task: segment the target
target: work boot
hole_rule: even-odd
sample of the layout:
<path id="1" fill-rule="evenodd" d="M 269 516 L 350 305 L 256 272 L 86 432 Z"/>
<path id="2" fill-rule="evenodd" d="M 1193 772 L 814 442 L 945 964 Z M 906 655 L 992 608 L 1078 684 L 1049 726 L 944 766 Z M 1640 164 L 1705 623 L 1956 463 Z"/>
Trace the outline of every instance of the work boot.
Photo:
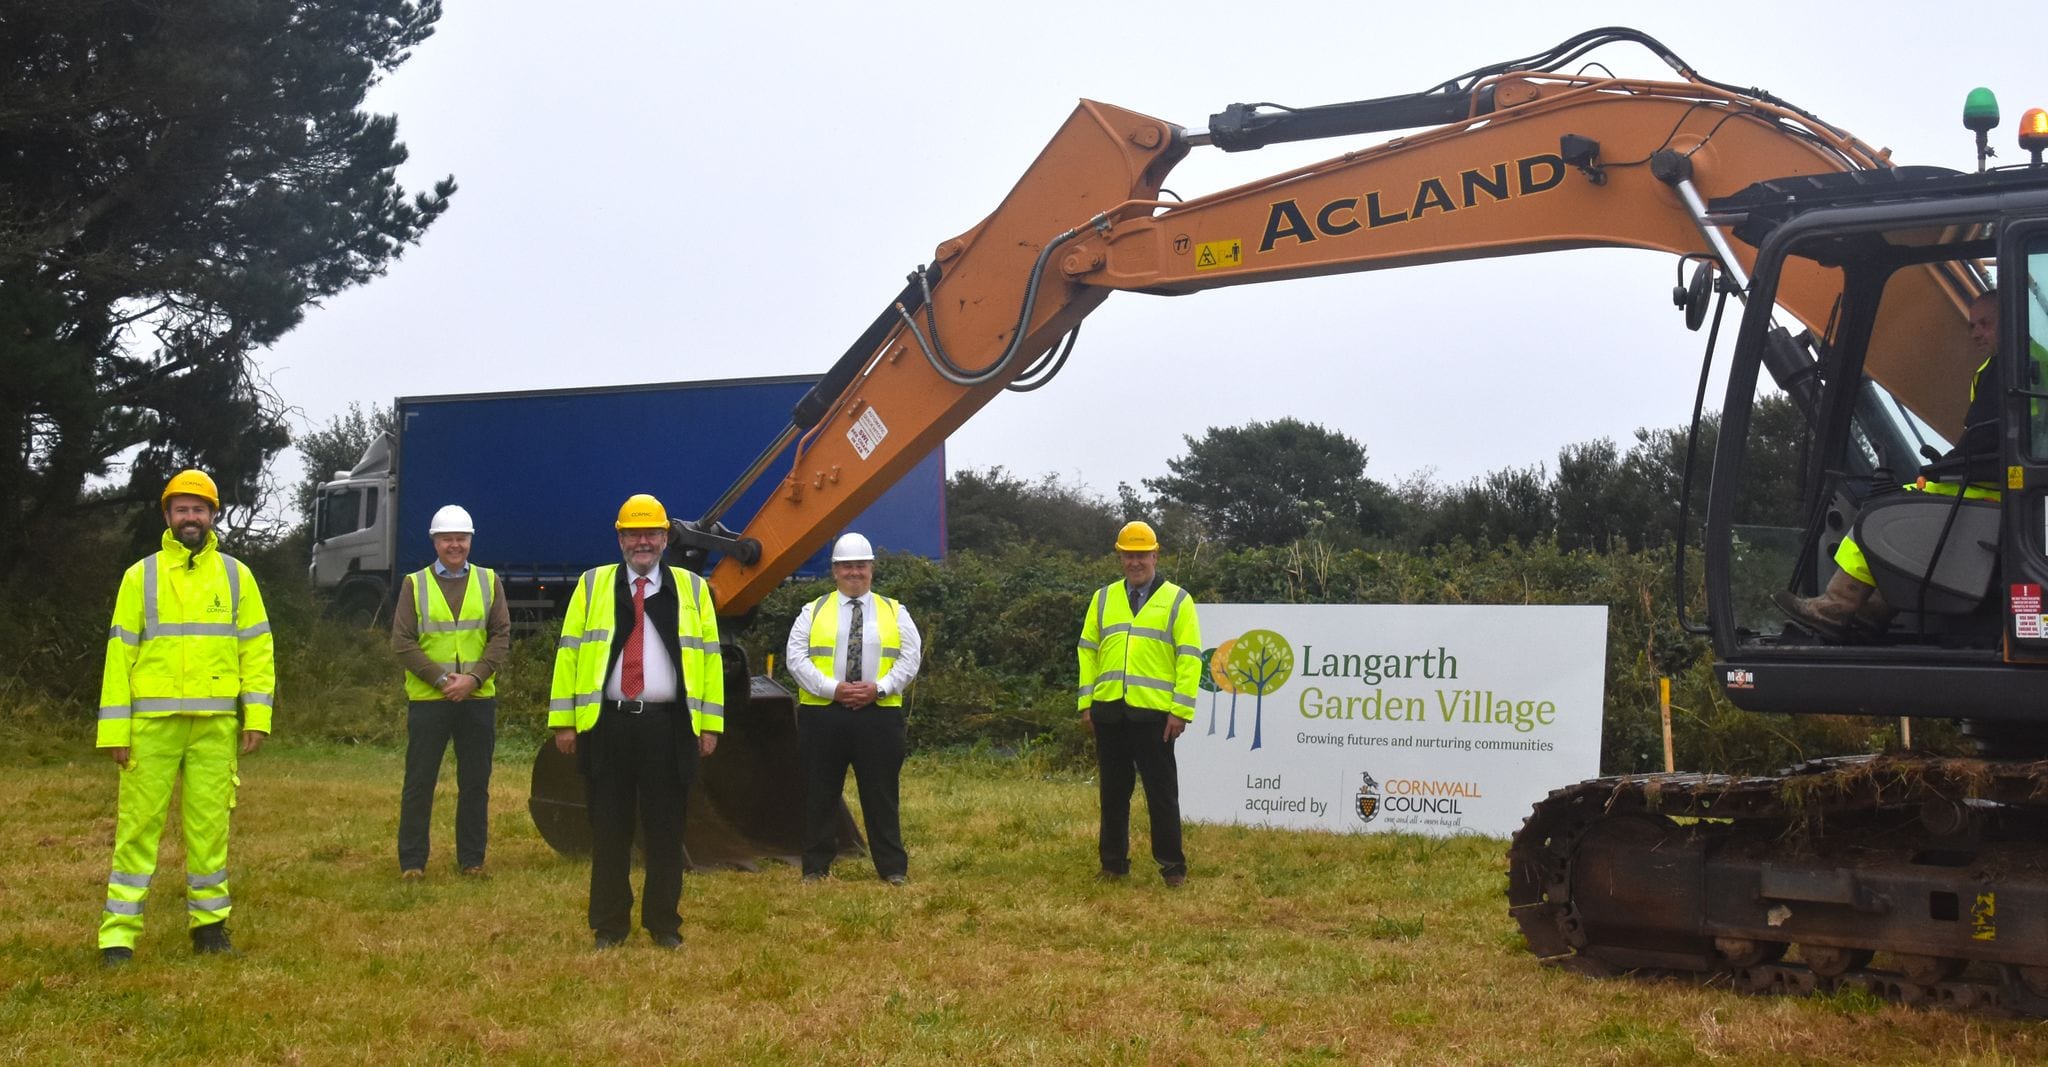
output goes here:
<path id="1" fill-rule="evenodd" d="M 1897 613 L 1897 609 L 1891 606 L 1879 589 L 1872 587 L 1866 599 L 1854 616 L 1854 627 L 1864 631 L 1866 636 L 1882 636 L 1889 628 L 1892 619 Z"/>
<path id="2" fill-rule="evenodd" d="M 109 946 L 101 949 L 101 965 L 103 969 L 114 969 L 124 966 L 133 960 L 133 948 L 122 946 Z"/>
<path id="3" fill-rule="evenodd" d="M 231 942 L 225 921 L 194 927 L 190 933 L 194 953 L 199 955 L 216 954 L 231 956 L 238 955 Z"/>
<path id="4" fill-rule="evenodd" d="M 1796 624 L 1833 643 L 1844 643 L 1850 640 L 1851 627 L 1872 597 L 1876 587 L 1864 583 L 1839 569 L 1831 578 L 1827 587 L 1817 597 L 1801 598 L 1782 590 L 1772 594 L 1773 603 Z"/>

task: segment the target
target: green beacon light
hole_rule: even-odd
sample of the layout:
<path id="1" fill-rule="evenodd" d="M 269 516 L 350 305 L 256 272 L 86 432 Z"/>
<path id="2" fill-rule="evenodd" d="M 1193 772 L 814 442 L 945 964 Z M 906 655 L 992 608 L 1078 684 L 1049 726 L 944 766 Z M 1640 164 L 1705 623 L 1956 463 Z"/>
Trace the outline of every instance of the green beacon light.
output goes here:
<path id="1" fill-rule="evenodd" d="M 1967 95 L 1963 110 L 1963 125 L 1976 134 L 1979 172 L 1984 171 L 1986 158 L 1996 155 L 1988 140 L 1988 133 L 1999 125 L 2000 115 L 1995 95 L 1988 87 L 1977 87 Z"/>

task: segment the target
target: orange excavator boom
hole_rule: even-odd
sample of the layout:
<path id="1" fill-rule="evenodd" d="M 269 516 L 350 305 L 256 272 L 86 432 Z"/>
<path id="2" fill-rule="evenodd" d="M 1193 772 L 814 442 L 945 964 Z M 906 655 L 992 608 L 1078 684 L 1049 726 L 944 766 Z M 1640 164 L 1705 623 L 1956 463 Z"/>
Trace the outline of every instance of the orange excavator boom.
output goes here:
<path id="1" fill-rule="evenodd" d="M 1639 248 L 1717 260 L 1741 282 L 1752 254 L 1708 218 L 1705 203 L 1765 179 L 1890 167 L 1882 152 L 1780 100 L 1701 79 L 1654 41 L 1632 31 L 1604 30 L 1578 36 L 1542 57 L 1554 68 L 1600 43 L 1643 42 L 1686 78 L 1659 82 L 1573 75 L 1509 65 L 1482 69 L 1420 94 L 1301 111 L 1237 104 L 1193 130 L 1107 104 L 1083 100 L 995 210 L 977 226 L 945 242 L 829 373 L 784 433 L 725 498 L 728 504 L 759 477 L 780 474 L 780 487 L 738 535 L 720 526 L 726 503 L 678 533 L 686 543 L 727 552 L 709 577 L 723 614 L 742 614 L 999 391 L 1028 387 L 1057 370 L 1081 321 L 1115 290 L 1160 294 L 1448 261 L 1591 247 Z M 1912 353 L 1964 342 L 1963 293 L 1930 270 L 1913 277 L 1923 321 L 1895 331 L 1867 360 L 1868 371 L 1937 430 L 1960 425 L 1964 391 L 1948 381 L 1926 381 Z M 1204 145 L 1239 151 L 1275 141 L 1411 126 L 1435 121 L 1434 128 L 1185 201 L 1161 200 L 1161 186 L 1177 161 Z M 1777 302 L 1817 332 L 1828 322 L 1840 284 L 1820 269 L 1802 266 L 1781 282 Z M 786 472 L 767 469 L 794 439 L 796 460 Z"/>

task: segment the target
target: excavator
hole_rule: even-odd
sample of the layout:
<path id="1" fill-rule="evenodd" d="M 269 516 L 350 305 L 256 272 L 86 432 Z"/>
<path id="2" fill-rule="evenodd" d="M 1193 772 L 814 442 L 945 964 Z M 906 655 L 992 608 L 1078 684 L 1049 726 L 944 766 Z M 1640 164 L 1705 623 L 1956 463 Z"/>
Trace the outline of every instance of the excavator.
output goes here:
<path id="1" fill-rule="evenodd" d="M 1680 280 L 1673 297 L 1695 331 L 1711 320 L 1692 433 L 1708 478 L 1704 515 L 1682 516 L 1680 624 L 1710 640 L 1722 693 L 1753 711 L 1961 719 L 1980 754 L 1948 759 L 1896 754 L 1815 761 L 1775 776 L 1638 775 L 1561 786 L 1538 804 L 1507 850 L 1509 912 L 1541 961 L 1587 974 L 1687 975 L 1749 991 L 1799 993 L 1858 987 L 1904 1002 L 2048 1015 L 2048 547 L 2048 306 L 2040 286 L 2048 271 L 2048 112 L 2028 111 L 2019 137 L 2030 163 L 1985 169 L 1998 109 L 1987 89 L 1972 94 L 1963 117 L 1979 141 L 1976 172 L 1909 165 L 1770 93 L 1709 79 L 1645 33 L 1609 27 L 1403 95 L 1307 108 L 1235 103 L 1193 128 L 1083 100 L 991 215 L 936 248 L 795 410 L 789 425 L 703 517 L 673 524 L 671 551 L 708 575 L 722 615 L 742 616 L 897 478 L 998 393 L 1039 389 L 1067 362 L 1083 319 L 1115 291 L 1180 296 L 1226 286 L 1589 247 L 1647 248 L 1673 256 Z M 748 806 L 794 728 L 794 705 L 728 649 L 728 738 L 711 766 L 734 756 L 705 821 L 760 825 Z M 1393 139 L 1192 199 L 1162 197 L 1168 172 L 1189 153 L 1399 131 Z M 1825 589 L 1845 537 L 1859 542 L 1894 617 L 1843 644 L 1786 622 L 1772 601 Z M 1587 54 L 1629 44 L 1647 50 L 1677 75 L 1670 81 L 1616 77 Z M 1797 491 L 1757 475 L 1787 445 L 1766 431 L 1783 410 L 1796 422 Z M 1718 422 L 1703 417 L 1716 346 L 1731 299 L 1738 306 Z M 1968 309 L 1998 279 L 1992 358 L 1972 345 Z M 737 531 L 723 522 L 734 501 L 761 478 L 780 478 L 768 502 Z M 1978 391 L 1997 416 L 1971 436 L 1990 450 L 1959 451 Z M 1688 548 L 1705 574 L 1687 577 Z"/>

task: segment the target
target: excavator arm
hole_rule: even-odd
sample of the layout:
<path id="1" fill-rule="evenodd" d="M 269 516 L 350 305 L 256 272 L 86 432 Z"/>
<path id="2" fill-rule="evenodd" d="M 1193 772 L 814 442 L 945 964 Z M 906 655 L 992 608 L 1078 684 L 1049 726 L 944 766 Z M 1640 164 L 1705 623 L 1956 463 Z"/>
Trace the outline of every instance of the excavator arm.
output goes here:
<path id="1" fill-rule="evenodd" d="M 993 213 L 972 229 L 943 243 L 799 409 L 790 429 L 724 498 L 735 500 L 794 439 L 796 459 L 769 500 L 737 536 L 717 525 L 725 504 L 681 533 L 701 547 L 727 550 L 709 577 L 722 613 L 742 614 L 1003 388 L 1027 388 L 1056 372 L 1077 325 L 1115 290 L 1181 295 L 1218 287 L 1432 263 L 1590 247 L 1629 247 L 1716 260 L 1742 284 L 1753 255 L 1707 213 L 1706 203 L 1767 179 L 1890 168 L 1883 153 L 1779 100 L 1707 81 L 1634 31 L 1594 31 L 1549 53 L 1575 59 L 1595 36 L 1646 41 L 1686 78 L 1666 83 L 1489 67 L 1420 94 L 1303 111 L 1237 104 L 1194 130 L 1103 103 L 1083 100 Z M 1960 425 L 1965 389 L 1950 381 L 1922 381 L 1914 352 L 1963 349 L 1967 330 L 1955 282 L 1923 270 L 1906 282 L 1925 291 L 1906 303 L 1927 310 L 1913 329 L 1896 330 L 1866 359 L 1866 370 L 1931 425 L 1946 432 Z M 1417 119 L 1443 121 L 1431 129 L 1183 202 L 1159 198 L 1167 173 L 1192 150 L 1412 126 Z M 1790 268 L 1777 289 L 1777 303 L 1820 335 L 1835 313 L 1840 280 L 1809 263 Z"/>

